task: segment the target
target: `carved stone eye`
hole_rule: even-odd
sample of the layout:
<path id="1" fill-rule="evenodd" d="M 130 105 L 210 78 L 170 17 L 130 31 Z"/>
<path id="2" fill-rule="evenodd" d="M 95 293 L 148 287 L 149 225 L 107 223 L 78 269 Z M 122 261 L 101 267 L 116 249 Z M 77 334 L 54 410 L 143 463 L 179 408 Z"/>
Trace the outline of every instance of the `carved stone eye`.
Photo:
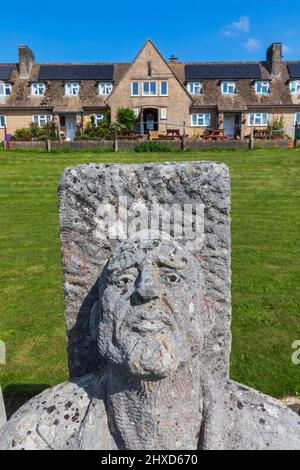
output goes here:
<path id="1" fill-rule="evenodd" d="M 174 283 L 179 281 L 180 279 L 180 277 L 175 273 L 166 273 L 165 272 L 164 277 L 168 282 Z"/>
<path id="2" fill-rule="evenodd" d="M 120 276 L 117 282 L 117 285 L 120 287 L 125 288 L 123 287 L 128 287 L 133 284 L 135 280 L 135 276 L 134 276 L 131 274 L 125 274 L 121 276 Z"/>

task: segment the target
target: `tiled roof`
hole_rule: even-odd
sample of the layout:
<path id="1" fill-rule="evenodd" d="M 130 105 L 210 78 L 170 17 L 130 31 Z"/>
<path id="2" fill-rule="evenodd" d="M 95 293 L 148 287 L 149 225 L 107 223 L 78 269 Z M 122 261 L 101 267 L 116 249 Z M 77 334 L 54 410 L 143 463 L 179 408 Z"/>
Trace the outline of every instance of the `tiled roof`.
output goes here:
<path id="1" fill-rule="evenodd" d="M 237 67 L 244 64 L 254 64 L 259 68 L 261 79 L 270 81 L 270 93 L 266 95 L 256 95 L 254 86 L 255 78 L 249 78 L 237 79 L 237 94 L 233 96 L 222 96 L 220 85 L 222 78 L 201 79 L 202 85 L 202 94 L 198 96 L 193 96 L 193 107 L 216 107 L 220 110 L 244 110 L 252 106 L 285 106 L 300 105 L 300 96 L 290 94 L 289 85 L 290 76 L 289 71 L 294 64 L 294 74 L 300 64 L 299 62 L 282 62 L 280 76 L 273 78 L 268 70 L 266 62 L 224 62 L 220 63 L 204 62 L 170 62 L 169 65 L 184 86 L 186 82 L 185 69 L 186 65 L 204 65 L 209 66 L 218 65 L 219 67 L 231 65 Z M 20 79 L 17 64 L 0 64 L 0 69 L 7 70 L 7 66 L 11 67 L 9 80 L 13 83 L 12 94 L 8 97 L 0 97 L 0 108 L 38 108 L 53 109 L 59 112 L 76 112 L 85 108 L 105 108 L 107 96 L 99 96 L 97 86 L 97 79 L 81 79 L 80 93 L 79 97 L 65 97 L 64 86 L 65 81 L 61 79 L 46 80 L 46 92 L 44 97 L 31 97 L 30 92 L 30 86 L 32 82 L 38 81 L 40 74 L 41 67 L 64 67 L 95 66 L 99 67 L 107 65 L 113 66 L 113 80 L 116 84 L 124 75 L 130 67 L 130 63 L 84 63 L 34 63 L 28 80 Z"/>
<path id="2" fill-rule="evenodd" d="M 64 85 L 65 80 L 61 79 L 51 80 L 45 80 L 46 84 L 46 92 L 44 97 L 33 97 L 30 93 L 30 87 L 32 82 L 38 81 L 41 66 L 48 65 L 46 66 L 66 65 L 68 64 L 36 64 L 33 65 L 29 78 L 26 80 L 19 78 L 18 64 L 12 64 L 10 80 L 13 84 L 11 96 L 0 98 L 0 108 L 17 107 L 27 108 L 37 107 L 70 109 L 71 110 L 81 109 L 85 107 L 105 107 L 105 100 L 107 97 L 98 95 L 97 80 L 81 80 L 80 93 L 79 97 L 65 97 Z M 130 64 L 126 63 L 115 63 L 113 69 L 113 81 L 117 83 L 127 70 Z M 102 65 L 102 63 L 97 64 L 87 64 L 90 65 Z M 74 63 L 69 65 L 79 65 Z"/>
<path id="3" fill-rule="evenodd" d="M 286 61 L 281 63 L 281 74 L 277 77 L 272 77 L 267 67 L 266 62 L 256 62 L 260 69 L 261 80 L 265 80 L 270 81 L 270 93 L 266 95 L 257 95 L 255 91 L 255 78 L 251 79 L 237 79 L 237 94 L 233 96 L 221 94 L 221 89 L 220 85 L 222 79 L 204 79 L 200 80 L 202 84 L 202 94 L 198 96 L 193 96 L 193 106 L 206 107 L 217 106 L 219 110 L 233 110 L 240 111 L 245 110 L 250 106 L 283 106 L 300 105 L 300 98 L 291 94 L 289 88 L 289 83 L 290 77 Z M 186 83 L 185 70 L 185 66 L 192 63 L 182 62 L 170 63 L 170 67 L 174 70 L 183 83 Z M 235 64 L 246 64 L 246 62 L 236 62 Z M 213 63 L 207 62 L 201 64 L 211 65 Z M 229 63 L 219 63 L 219 65 L 225 65 Z"/>

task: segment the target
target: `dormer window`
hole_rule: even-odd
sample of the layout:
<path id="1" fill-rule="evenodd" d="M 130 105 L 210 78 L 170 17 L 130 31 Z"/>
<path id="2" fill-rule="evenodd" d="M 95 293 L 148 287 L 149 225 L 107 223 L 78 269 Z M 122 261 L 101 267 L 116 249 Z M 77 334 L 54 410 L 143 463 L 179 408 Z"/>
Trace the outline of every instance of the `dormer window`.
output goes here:
<path id="1" fill-rule="evenodd" d="M 0 96 L 10 96 L 11 94 L 11 85 L 9 83 L 5 83 L 4 82 L 0 83 Z"/>
<path id="2" fill-rule="evenodd" d="M 187 84 L 187 88 L 188 92 L 192 95 L 200 95 L 202 90 L 202 86 L 200 82 L 188 82 Z"/>
<path id="3" fill-rule="evenodd" d="M 256 81 L 255 84 L 255 88 L 256 94 L 261 95 L 268 94 L 270 86 L 269 87 L 269 82 L 265 81 Z"/>
<path id="4" fill-rule="evenodd" d="M 45 88 L 46 88 L 44 83 L 32 83 L 31 86 L 31 95 L 34 96 L 44 96 L 45 92 Z"/>
<path id="5" fill-rule="evenodd" d="M 65 84 L 65 95 L 68 96 L 78 96 L 79 94 L 80 86 L 78 82 L 69 82 Z"/>
<path id="6" fill-rule="evenodd" d="M 110 95 L 113 89 L 113 84 L 110 82 L 103 82 L 99 84 L 99 95 L 102 96 L 106 96 Z"/>
<path id="7" fill-rule="evenodd" d="M 232 95 L 236 94 L 236 83 L 234 82 L 223 81 L 221 85 L 222 94 L 227 95 Z"/>
<path id="8" fill-rule="evenodd" d="M 300 94 L 300 80 L 296 80 L 298 81 L 291 81 L 290 84 L 290 90 L 292 94 L 296 95 Z"/>

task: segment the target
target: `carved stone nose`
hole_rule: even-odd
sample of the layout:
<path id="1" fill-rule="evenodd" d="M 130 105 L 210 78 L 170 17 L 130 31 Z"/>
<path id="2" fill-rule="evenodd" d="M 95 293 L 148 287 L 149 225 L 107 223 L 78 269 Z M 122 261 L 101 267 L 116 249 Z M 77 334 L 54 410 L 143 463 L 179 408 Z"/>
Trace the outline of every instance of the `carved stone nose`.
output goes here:
<path id="1" fill-rule="evenodd" d="M 149 301 L 155 299 L 159 297 L 159 288 L 156 275 L 153 269 L 149 268 L 145 268 L 141 273 L 140 280 L 137 286 L 137 292 L 140 298 L 144 301 Z"/>

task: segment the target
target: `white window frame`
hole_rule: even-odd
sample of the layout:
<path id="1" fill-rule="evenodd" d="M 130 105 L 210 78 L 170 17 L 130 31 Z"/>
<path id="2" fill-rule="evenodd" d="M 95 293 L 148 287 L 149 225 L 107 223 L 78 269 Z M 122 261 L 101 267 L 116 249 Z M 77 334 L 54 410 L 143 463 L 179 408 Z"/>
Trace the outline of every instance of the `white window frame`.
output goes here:
<path id="1" fill-rule="evenodd" d="M 143 81 L 142 84 L 142 96 L 147 97 L 153 97 L 157 96 L 157 82 L 155 81 Z M 150 87 L 151 89 L 151 84 L 155 84 L 155 93 L 151 93 Z M 146 84 L 149 85 L 149 92 L 145 92 L 145 86 Z"/>
<path id="2" fill-rule="evenodd" d="M 50 115 L 33 115 L 32 117 L 32 121 L 33 123 L 38 125 L 39 128 L 43 127 L 51 122 L 52 122 L 52 116 Z"/>
<path id="3" fill-rule="evenodd" d="M 45 91 L 46 87 L 44 83 L 38 82 L 31 84 L 31 96 L 35 96 L 40 97 L 45 95 Z"/>
<path id="4" fill-rule="evenodd" d="M 113 83 L 111 82 L 100 82 L 98 86 L 99 91 L 99 95 L 102 96 L 109 96 L 111 93 L 113 89 Z"/>
<path id="5" fill-rule="evenodd" d="M 2 97 L 6 97 L 11 95 L 11 91 L 12 87 L 10 83 L 4 82 L 0 82 L 0 96 Z M 1 90 L 2 87 L 2 92 Z"/>
<path id="6" fill-rule="evenodd" d="M 187 88 L 188 92 L 192 95 L 201 95 L 202 91 L 202 83 L 198 81 L 187 82 Z"/>
<path id="7" fill-rule="evenodd" d="M 235 95 L 237 92 L 237 86 L 236 82 L 232 81 L 223 81 L 221 85 L 221 90 L 223 95 Z M 233 91 L 229 91 L 230 88 L 233 88 Z M 227 87 L 227 91 L 225 91 L 225 87 Z"/>
<path id="8" fill-rule="evenodd" d="M 270 90 L 270 85 L 268 81 L 256 81 L 255 84 L 255 90 L 257 95 L 265 95 L 269 94 Z M 266 88 L 266 91 L 263 91 L 263 88 Z"/>
<path id="9" fill-rule="evenodd" d="M 163 96 L 168 96 L 168 81 L 164 80 L 160 82 L 160 95 Z M 163 83 L 166 84 L 166 93 L 162 93 L 162 85 Z"/>
<path id="10" fill-rule="evenodd" d="M 135 81 L 131 82 L 131 96 L 135 97 L 136 96 L 140 96 L 140 83 L 138 81 Z M 134 87 L 135 83 L 137 86 L 137 92 L 138 93 L 134 94 Z"/>
<path id="11" fill-rule="evenodd" d="M 300 126 L 300 112 L 297 112 L 295 116 L 295 121 L 296 125 Z"/>
<path id="12" fill-rule="evenodd" d="M 292 80 L 294 81 L 290 81 L 289 85 L 291 94 L 294 95 L 300 95 L 300 80 Z"/>
<path id="13" fill-rule="evenodd" d="M 4 115 L 0 115 L 0 128 L 2 128 L 2 129 L 6 127 L 6 116 Z"/>
<path id="14" fill-rule="evenodd" d="M 210 127 L 211 123 L 211 113 L 193 113 L 191 116 L 191 123 L 192 127 Z"/>
<path id="15" fill-rule="evenodd" d="M 65 84 L 65 96 L 79 96 L 80 89 L 80 85 L 79 82 L 68 82 L 66 83 Z"/>
<path id="16" fill-rule="evenodd" d="M 255 112 L 257 113 L 250 113 L 248 119 L 248 123 L 251 128 L 253 124 L 254 127 L 267 127 L 269 122 L 269 113 Z M 252 117 L 254 122 L 252 124 Z"/>
<path id="17" fill-rule="evenodd" d="M 94 114 L 90 116 L 90 120 L 92 116 L 94 117 L 94 121 L 96 126 L 97 126 L 105 119 L 105 115 L 101 113 L 96 113 L 98 114 Z"/>
<path id="18" fill-rule="evenodd" d="M 167 118 L 167 109 L 165 108 L 161 108 L 160 111 L 160 119 L 162 120 L 166 120 Z"/>

